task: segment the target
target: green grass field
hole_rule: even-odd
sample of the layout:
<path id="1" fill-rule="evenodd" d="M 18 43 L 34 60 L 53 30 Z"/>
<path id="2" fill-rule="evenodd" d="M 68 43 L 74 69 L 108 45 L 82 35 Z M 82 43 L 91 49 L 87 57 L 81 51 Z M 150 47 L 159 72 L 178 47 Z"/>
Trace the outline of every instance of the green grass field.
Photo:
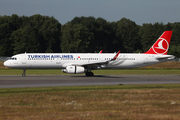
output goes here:
<path id="1" fill-rule="evenodd" d="M 93 71 L 95 75 L 132 75 L 136 74 L 143 75 L 164 75 L 162 74 L 170 75 L 178 75 L 180 74 L 180 70 L 178 69 L 131 69 L 127 70 L 95 70 Z M 71 75 L 69 74 L 64 73 L 60 70 L 54 70 L 50 69 L 46 70 L 40 70 L 37 69 L 33 70 L 26 70 L 26 74 L 29 75 Z M 0 69 L 0 75 L 21 75 L 23 71 L 24 70 L 18 69 Z"/>
<path id="2" fill-rule="evenodd" d="M 58 87 L 36 88 L 24 88 L 4 89 L 0 89 L 0 119 L 3 120 L 9 119 L 16 120 L 24 119 L 23 120 L 59 120 L 122 120 L 130 120 L 134 119 L 139 120 L 179 120 L 180 116 L 179 112 L 180 110 L 180 84 L 168 84 L 164 85 L 127 85 L 105 86 L 91 86 L 69 87 Z"/>

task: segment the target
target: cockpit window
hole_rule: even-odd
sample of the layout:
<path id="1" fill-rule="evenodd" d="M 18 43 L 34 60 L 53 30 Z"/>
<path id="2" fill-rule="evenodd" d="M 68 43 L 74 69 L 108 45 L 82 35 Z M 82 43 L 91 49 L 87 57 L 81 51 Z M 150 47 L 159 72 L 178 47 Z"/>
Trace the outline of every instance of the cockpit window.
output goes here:
<path id="1" fill-rule="evenodd" d="M 8 57 L 3 61 L 12 60 L 17 60 L 17 58 L 15 57 Z"/>
<path id="2" fill-rule="evenodd" d="M 17 58 L 10 58 L 10 60 L 17 60 Z"/>

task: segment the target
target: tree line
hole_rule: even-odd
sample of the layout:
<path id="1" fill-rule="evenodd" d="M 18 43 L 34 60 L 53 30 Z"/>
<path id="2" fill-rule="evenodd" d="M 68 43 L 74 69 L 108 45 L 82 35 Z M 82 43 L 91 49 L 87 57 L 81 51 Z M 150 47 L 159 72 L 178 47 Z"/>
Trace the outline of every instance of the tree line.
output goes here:
<path id="1" fill-rule="evenodd" d="M 109 22 L 102 18 L 86 17 L 76 17 L 70 21 L 63 25 L 57 20 L 54 17 L 44 16 L 37 14 L 29 17 L 25 16 L 19 16 L 15 14 L 9 16 L 0 16 L 0 56 L 11 56 L 14 54 L 22 53 L 26 52 L 31 53 L 44 53 L 42 52 L 51 53 L 59 53 L 63 52 L 72 53 L 90 53 L 99 52 L 101 49 L 104 52 L 114 52 L 119 50 L 126 53 L 142 53 L 147 51 L 153 44 L 162 33 L 166 30 L 172 30 L 173 34 L 171 40 L 170 48 L 168 54 L 172 54 L 176 56 L 176 57 L 180 57 L 180 22 L 163 24 L 164 23 L 146 23 L 141 26 L 137 24 L 129 19 L 123 18 L 116 22 Z"/>

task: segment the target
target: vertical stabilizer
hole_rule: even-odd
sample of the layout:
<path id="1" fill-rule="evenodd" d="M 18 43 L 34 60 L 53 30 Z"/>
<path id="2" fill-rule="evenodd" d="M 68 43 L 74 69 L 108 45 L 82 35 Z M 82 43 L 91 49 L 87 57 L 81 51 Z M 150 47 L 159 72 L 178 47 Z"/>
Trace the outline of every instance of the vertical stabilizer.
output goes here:
<path id="1" fill-rule="evenodd" d="M 161 54 L 166 55 L 168 51 L 171 38 L 172 34 L 172 31 L 165 31 L 158 39 L 148 51 L 143 54 Z"/>

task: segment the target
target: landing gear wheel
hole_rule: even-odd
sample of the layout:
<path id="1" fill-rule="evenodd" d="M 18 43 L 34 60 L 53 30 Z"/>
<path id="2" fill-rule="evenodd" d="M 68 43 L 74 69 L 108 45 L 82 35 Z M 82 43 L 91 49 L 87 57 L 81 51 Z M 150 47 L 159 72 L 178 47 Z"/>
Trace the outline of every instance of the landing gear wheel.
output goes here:
<path id="1" fill-rule="evenodd" d="M 25 75 L 27 74 L 22 74 L 23 77 L 27 76 Z"/>
<path id="2" fill-rule="evenodd" d="M 86 74 L 85 72 L 86 76 L 94 76 L 94 73 L 92 72 L 86 72 Z"/>
<path id="3" fill-rule="evenodd" d="M 94 73 L 92 72 L 90 72 L 90 76 L 94 76 Z"/>

